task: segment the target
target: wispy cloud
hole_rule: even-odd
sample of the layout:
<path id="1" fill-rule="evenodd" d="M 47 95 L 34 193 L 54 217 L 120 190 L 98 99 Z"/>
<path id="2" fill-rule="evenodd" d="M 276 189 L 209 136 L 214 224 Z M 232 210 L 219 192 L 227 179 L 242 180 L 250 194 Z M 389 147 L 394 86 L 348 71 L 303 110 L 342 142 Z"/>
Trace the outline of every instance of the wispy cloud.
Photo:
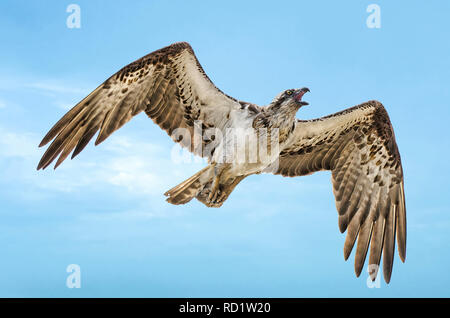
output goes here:
<path id="1" fill-rule="evenodd" d="M 84 82 L 82 83 L 70 81 L 63 79 L 37 78 L 31 75 L 18 75 L 15 77 L 0 77 L 0 87 L 4 90 L 13 91 L 26 89 L 40 94 L 65 96 L 78 95 L 86 95 L 95 88 L 95 84 L 93 82 L 92 84 Z"/>
<path id="2" fill-rule="evenodd" d="M 66 80 L 42 79 L 31 78 L 24 76 L 25 77 L 9 78 L 0 77 L 0 87 L 4 90 L 12 92 L 16 92 L 23 94 L 24 92 L 32 94 L 44 96 L 50 99 L 50 103 L 59 108 L 66 110 L 70 109 L 78 102 L 87 95 L 95 88 L 95 84 L 90 85 L 85 83 L 80 84 L 80 83 L 71 82 Z M 7 104 L 4 100 L 0 100 L 0 108 L 4 108 Z"/>
<path id="3" fill-rule="evenodd" d="M 69 110 L 76 105 L 77 102 L 76 101 L 72 102 L 62 101 L 58 100 L 53 103 L 53 104 L 60 108 L 64 110 Z"/>
<path id="4" fill-rule="evenodd" d="M 0 133 L 2 137 L 0 140 L 0 157 L 18 157 L 27 158 L 33 155 L 33 151 L 32 148 L 37 146 L 33 139 L 33 134 L 27 133 L 18 133 L 7 131 L 0 126 Z"/>
<path id="5" fill-rule="evenodd" d="M 49 93 L 68 94 L 88 94 L 90 91 L 90 89 L 76 87 L 71 84 L 67 84 L 65 85 L 59 84 L 52 82 L 47 82 L 43 81 L 41 82 L 36 82 L 25 84 L 25 87 L 43 92 Z"/>
<path id="6" fill-rule="evenodd" d="M 181 167 L 174 166 L 170 159 L 170 153 L 166 148 L 159 145 L 145 142 L 141 140 L 134 140 L 124 136 L 111 136 L 107 143 L 101 148 L 87 150 L 90 156 L 86 154 L 73 161 L 68 160 L 56 171 L 43 171 L 37 172 L 35 168 L 42 153 L 37 147 L 40 137 L 31 133 L 20 133 L 8 131 L 0 126 L 0 134 L 5 137 L 0 140 L 0 162 L 9 158 L 14 158 L 14 176 L 15 182 L 23 182 L 37 191 L 42 188 L 47 191 L 62 192 L 85 191 L 93 187 L 103 188 L 107 185 L 111 187 L 120 188 L 131 196 L 146 196 L 150 195 L 159 196 L 168 188 L 182 181 L 180 178 L 187 177 L 201 167 L 197 164 Z"/>

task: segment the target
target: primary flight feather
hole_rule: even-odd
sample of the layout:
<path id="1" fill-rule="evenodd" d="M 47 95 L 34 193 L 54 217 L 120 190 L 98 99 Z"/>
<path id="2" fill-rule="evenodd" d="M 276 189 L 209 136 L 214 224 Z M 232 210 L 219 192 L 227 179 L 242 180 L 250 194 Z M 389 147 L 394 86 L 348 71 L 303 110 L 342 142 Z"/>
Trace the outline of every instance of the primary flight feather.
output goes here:
<path id="1" fill-rule="evenodd" d="M 235 99 L 225 94 L 214 85 L 203 70 L 189 44 L 183 41 L 155 51 L 128 65 L 109 78 L 61 118 L 50 130 L 38 146 L 43 146 L 52 141 L 39 163 L 37 169 L 45 169 L 56 159 L 55 169 L 72 153 L 72 158 L 79 154 L 98 131 L 95 145 L 99 144 L 136 115 L 143 111 L 174 140 L 194 153 L 208 158 L 209 165 L 180 184 L 166 192 L 167 201 L 173 204 L 185 204 L 195 197 L 209 207 L 220 207 L 240 181 L 250 175 L 267 171 L 289 177 L 306 175 L 323 170 L 331 170 L 333 187 L 339 218 L 339 228 L 341 232 L 348 230 L 344 247 L 344 256 L 347 260 L 356 242 L 355 269 L 357 277 L 361 273 L 368 251 L 370 265 L 376 265 L 370 276 L 375 279 L 383 255 L 383 271 L 386 282 L 390 282 L 396 240 L 400 257 L 403 262 L 406 256 L 406 214 L 402 165 L 392 126 L 385 108 L 377 101 L 370 101 L 326 117 L 313 120 L 296 120 L 296 113 L 303 106 L 308 104 L 301 99 L 309 88 L 290 89 L 280 93 L 266 108 Z M 261 148 L 257 151 L 258 161 L 240 160 L 253 150 L 247 143 L 233 144 L 230 131 L 240 131 L 233 136 L 240 136 L 243 130 L 250 131 L 248 142 L 264 140 L 271 141 L 263 161 Z M 196 141 L 196 128 L 204 132 L 212 129 L 212 134 L 203 133 Z"/>

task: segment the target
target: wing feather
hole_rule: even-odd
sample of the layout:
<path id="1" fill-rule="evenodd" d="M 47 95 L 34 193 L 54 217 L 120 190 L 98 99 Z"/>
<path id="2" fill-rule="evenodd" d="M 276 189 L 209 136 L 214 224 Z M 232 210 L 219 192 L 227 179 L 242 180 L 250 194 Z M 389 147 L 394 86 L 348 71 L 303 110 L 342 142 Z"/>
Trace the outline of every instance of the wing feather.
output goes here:
<path id="1" fill-rule="evenodd" d="M 344 245 L 344 259 L 347 260 L 350 255 L 357 237 L 360 230 L 361 226 L 359 219 L 355 218 L 350 222 L 350 223 L 347 230 L 347 234 L 346 239 Z"/>
<path id="2" fill-rule="evenodd" d="M 400 157 L 395 140 L 394 132 L 387 113 L 382 104 L 376 101 L 371 101 L 338 113 L 314 120 L 297 122 L 292 140 L 281 152 L 277 174 L 290 177 L 310 174 L 322 170 L 331 170 L 333 189 L 336 201 L 339 228 L 341 232 L 348 231 L 344 247 L 344 258 L 348 259 L 355 244 L 358 240 L 355 256 L 355 271 L 358 277 L 364 265 L 365 259 L 370 246 L 369 265 L 379 265 L 383 254 L 383 271 L 386 282 L 390 282 L 396 236 L 400 258 L 404 261 L 406 253 L 406 216 L 403 185 L 403 174 Z"/>
<path id="3" fill-rule="evenodd" d="M 38 165 L 37 169 L 44 169 L 59 156 L 55 168 L 63 162 L 73 150 L 72 159 L 81 152 L 97 132 L 99 132 L 94 144 L 98 145 L 135 116 L 143 111 L 157 124 L 169 134 L 175 142 L 180 142 L 171 135 L 176 128 L 186 128 L 193 135 L 194 121 L 200 120 L 209 127 L 223 129 L 227 122 L 224 118 L 232 110 L 241 108 L 239 102 L 218 89 L 210 80 L 199 63 L 190 45 L 185 42 L 180 42 L 153 52 L 126 66 L 108 79 L 62 117 L 50 130 L 45 136 L 39 146 L 43 146 L 52 141 Z"/>
<path id="4" fill-rule="evenodd" d="M 398 214 L 397 212 L 398 217 L 396 221 L 397 223 L 397 241 L 400 258 L 404 262 L 406 258 L 406 215 L 405 200 L 403 180 L 402 180 L 399 186 L 400 196 L 398 199 L 398 205 L 395 206 L 398 208 Z"/>
<path id="5" fill-rule="evenodd" d="M 359 277 L 364 266 L 365 261 L 367 253 L 371 239 L 373 231 L 373 222 L 369 221 L 364 223 L 358 236 L 358 240 L 357 247 L 355 255 L 355 273 L 357 277 Z"/>
<path id="6" fill-rule="evenodd" d="M 391 205 L 390 208 L 391 210 L 387 217 L 386 222 L 385 236 L 383 250 L 383 269 L 384 277 L 386 277 L 386 281 L 389 282 L 391 277 L 392 270 L 394 257 L 395 247 L 395 240 L 396 224 L 395 220 L 397 219 L 397 209 L 395 205 Z"/>

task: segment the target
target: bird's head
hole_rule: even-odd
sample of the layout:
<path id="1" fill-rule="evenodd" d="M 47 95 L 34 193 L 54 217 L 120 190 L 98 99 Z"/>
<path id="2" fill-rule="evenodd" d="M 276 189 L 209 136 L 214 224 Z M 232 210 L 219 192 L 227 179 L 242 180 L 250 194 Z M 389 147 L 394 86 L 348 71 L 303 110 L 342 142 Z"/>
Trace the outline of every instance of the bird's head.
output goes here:
<path id="1" fill-rule="evenodd" d="M 308 105 L 309 104 L 301 99 L 305 93 L 310 91 L 308 88 L 304 87 L 299 89 L 289 89 L 282 92 L 275 97 L 270 106 L 273 109 L 289 108 L 293 108 L 297 111 L 302 106 Z"/>

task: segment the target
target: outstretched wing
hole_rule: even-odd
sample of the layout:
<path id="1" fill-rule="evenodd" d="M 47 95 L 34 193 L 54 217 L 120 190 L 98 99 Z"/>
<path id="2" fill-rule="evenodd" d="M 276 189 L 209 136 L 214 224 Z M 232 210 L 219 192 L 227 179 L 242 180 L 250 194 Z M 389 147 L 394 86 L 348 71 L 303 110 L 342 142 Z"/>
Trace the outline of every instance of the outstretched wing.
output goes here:
<path id="1" fill-rule="evenodd" d="M 95 144 L 99 144 L 141 111 L 145 111 L 148 116 L 171 136 L 176 142 L 180 142 L 183 137 L 172 135 L 176 128 L 185 128 L 193 139 L 194 124 L 197 120 L 202 123 L 202 128 L 224 128 L 231 109 L 237 109 L 241 106 L 236 100 L 228 96 L 215 87 L 203 70 L 189 44 L 185 42 L 173 44 L 149 54 L 123 68 L 108 79 L 62 117 L 45 136 L 39 146 L 43 146 L 53 139 L 38 165 L 37 169 L 44 169 L 59 155 L 55 168 L 65 160 L 73 150 L 72 158 L 81 152 L 95 134 L 99 131 Z M 190 141 L 181 143 L 189 147 Z"/>
<path id="2" fill-rule="evenodd" d="M 382 104 L 376 101 L 371 101 L 329 116 L 314 120 L 297 122 L 294 133 L 296 138 L 280 153 L 279 170 L 275 173 L 290 177 L 306 175 L 322 170 L 331 170 L 333 187 L 339 218 L 339 227 L 342 233 L 347 230 L 344 252 L 345 260 L 349 257 L 355 242 L 358 238 L 355 259 L 355 272 L 358 277 L 363 267 L 368 249 L 370 245 L 369 265 L 375 264 L 377 266 L 368 269 L 372 272 L 371 279 L 375 280 L 382 253 L 383 255 L 383 271 L 386 282 L 390 282 L 395 246 L 395 237 L 397 237 L 399 256 L 404 263 L 406 252 L 406 216 L 402 167 L 399 153 L 395 140 L 394 132 L 387 113 Z"/>

